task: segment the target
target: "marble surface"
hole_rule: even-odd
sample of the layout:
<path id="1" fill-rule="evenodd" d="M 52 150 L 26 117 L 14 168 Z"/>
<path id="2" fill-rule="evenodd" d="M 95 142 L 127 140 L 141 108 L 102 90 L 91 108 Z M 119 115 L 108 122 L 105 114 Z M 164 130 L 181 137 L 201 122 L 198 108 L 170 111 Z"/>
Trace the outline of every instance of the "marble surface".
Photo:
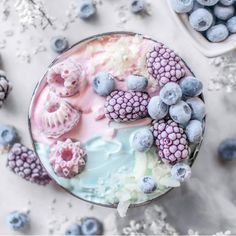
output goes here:
<path id="1" fill-rule="evenodd" d="M 127 0 L 102 0 L 98 7 L 98 15 L 95 20 L 87 22 L 77 19 L 65 29 L 63 27 L 67 20 L 65 9 L 69 8 L 71 1 L 63 0 L 51 0 L 46 3 L 49 13 L 57 18 L 57 30 L 48 28 L 44 31 L 37 29 L 30 29 L 20 33 L 19 21 L 14 12 L 14 0 L 9 0 L 10 14 L 7 20 L 1 19 L 0 43 L 6 45 L 0 49 L 3 60 L 3 67 L 9 79 L 13 84 L 14 88 L 5 105 L 0 111 L 0 122 L 13 125 L 17 128 L 24 144 L 32 147 L 28 129 L 27 111 L 34 88 L 56 55 L 49 49 L 49 40 L 52 36 L 60 34 L 65 35 L 72 44 L 84 38 L 98 33 L 121 30 L 133 31 L 142 33 L 164 42 L 170 47 L 176 50 L 192 69 L 196 76 L 204 82 L 207 111 L 207 120 L 205 138 L 199 155 L 193 167 L 193 177 L 188 182 L 147 206 L 130 209 L 126 218 L 121 219 L 115 215 L 116 210 L 91 205 L 75 198 L 57 186 L 52 184 L 46 187 L 42 187 L 26 182 L 10 172 L 5 166 L 6 160 L 4 154 L 0 158 L 0 171 L 1 175 L 0 182 L 1 189 L 0 200 L 0 234 L 14 234 L 6 227 L 5 218 L 8 212 L 16 209 L 21 210 L 30 210 L 31 226 L 26 234 L 46 234 L 53 233 L 58 234 L 62 233 L 68 224 L 83 216 L 95 216 L 106 222 L 107 232 L 115 232 L 115 227 L 119 230 L 129 224 L 130 219 L 142 219 L 144 210 L 152 208 L 156 205 L 163 206 L 168 215 L 167 219 L 179 233 L 186 234 L 189 228 L 196 230 L 203 234 L 213 234 L 218 231 L 230 230 L 236 235 L 236 187 L 235 183 L 236 171 L 236 163 L 222 164 L 217 160 L 217 146 L 225 138 L 234 136 L 236 132 L 235 128 L 235 120 L 236 96 L 234 92 L 229 93 L 222 89 L 212 91 L 208 89 L 211 77 L 216 74 L 217 70 L 191 43 L 188 36 L 180 31 L 176 23 L 169 12 L 166 0 L 151 0 L 151 14 L 143 17 L 136 15 L 132 15 L 124 6 Z M 41 45 L 42 52 L 34 54 L 34 51 Z M 25 56 L 30 62 L 25 62 Z"/>

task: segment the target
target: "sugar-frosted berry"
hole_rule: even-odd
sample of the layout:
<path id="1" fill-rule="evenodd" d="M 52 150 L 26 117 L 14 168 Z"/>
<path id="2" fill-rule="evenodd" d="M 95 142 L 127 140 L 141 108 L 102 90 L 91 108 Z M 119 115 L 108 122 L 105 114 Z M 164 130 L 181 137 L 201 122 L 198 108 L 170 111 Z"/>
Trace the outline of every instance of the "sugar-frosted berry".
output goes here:
<path id="1" fill-rule="evenodd" d="M 227 21 L 227 25 L 226 23 L 228 29 L 230 33 L 236 33 L 236 16 L 235 16 L 231 18 Z"/>
<path id="2" fill-rule="evenodd" d="M 131 76 L 128 76 L 126 80 L 127 86 L 128 89 L 134 91 L 145 91 L 146 87 L 147 89 L 148 82 L 147 78 L 143 77 L 145 76 L 133 75 L 129 75 Z"/>
<path id="3" fill-rule="evenodd" d="M 63 36 L 54 36 L 56 37 L 52 37 L 50 41 L 50 45 L 52 50 L 57 53 L 61 53 L 68 49 L 69 45 L 68 40 Z"/>
<path id="4" fill-rule="evenodd" d="M 148 104 L 148 112 L 152 119 L 159 120 L 165 117 L 168 113 L 168 109 L 169 109 L 168 105 L 167 105 L 163 102 L 159 96 L 153 96 L 150 100 Z"/>
<path id="5" fill-rule="evenodd" d="M 183 182 L 191 177 L 191 170 L 190 166 L 182 162 L 175 164 L 171 169 L 171 173 L 172 177 L 181 182 Z"/>
<path id="6" fill-rule="evenodd" d="M 110 94 L 115 88 L 115 81 L 113 77 L 110 73 L 104 72 L 99 72 L 98 75 L 97 73 L 93 79 L 93 88 L 96 93 L 102 96 L 106 96 Z"/>
<path id="7" fill-rule="evenodd" d="M 10 228 L 15 231 L 21 231 L 25 230 L 29 223 L 29 219 L 27 214 L 17 211 L 12 211 L 7 217 L 7 223 Z"/>
<path id="8" fill-rule="evenodd" d="M 66 230 L 64 234 L 66 236 L 71 236 L 69 235 L 77 236 L 82 235 L 81 228 L 82 227 L 78 224 L 74 223 L 75 224 L 70 225 Z"/>
<path id="9" fill-rule="evenodd" d="M 219 2 L 219 0 L 197 0 L 201 5 L 206 6 L 213 6 Z"/>
<path id="10" fill-rule="evenodd" d="M 18 136 L 15 128 L 11 126 L 7 125 L 0 125 L 0 146 L 6 147 L 4 146 L 12 145 L 18 140 Z"/>
<path id="11" fill-rule="evenodd" d="M 182 96 L 182 91 L 180 87 L 177 83 L 172 82 L 168 82 L 161 90 L 160 93 L 160 97 L 163 102 L 168 105 L 172 105 L 175 104 L 181 100 Z"/>
<path id="12" fill-rule="evenodd" d="M 195 119 L 200 121 L 204 118 L 206 113 L 205 109 L 205 105 L 203 101 L 199 98 L 197 97 L 193 97 L 195 98 L 190 98 L 186 100 L 186 101 L 190 107 L 192 111 L 192 114 L 191 119 Z"/>
<path id="13" fill-rule="evenodd" d="M 216 5 L 214 8 L 214 14 L 218 19 L 223 20 L 227 20 L 233 16 L 234 16 L 235 10 L 233 6 L 226 6 L 220 5 Z"/>
<path id="14" fill-rule="evenodd" d="M 234 4 L 235 0 L 220 0 L 220 2 L 222 5 L 229 6 Z"/>
<path id="15" fill-rule="evenodd" d="M 155 191 L 157 186 L 156 181 L 152 178 L 154 177 L 149 176 L 145 176 L 141 178 L 139 182 L 139 187 L 142 192 L 146 194 L 149 194 Z"/>
<path id="16" fill-rule="evenodd" d="M 171 4 L 173 9 L 174 9 L 175 12 L 180 13 L 187 13 L 191 11 L 193 7 L 194 0 L 171 0 Z"/>
<path id="17" fill-rule="evenodd" d="M 203 85 L 201 81 L 196 78 L 192 76 L 188 76 L 181 80 L 180 85 L 180 86 L 182 90 L 183 95 L 187 96 L 188 97 L 192 97 L 197 96 L 201 94 L 203 89 Z"/>
<path id="18" fill-rule="evenodd" d="M 226 139 L 220 143 L 219 147 L 218 148 L 218 155 L 221 160 L 226 161 L 236 160 L 236 139 L 234 138 L 230 139 Z"/>
<path id="19" fill-rule="evenodd" d="M 202 138 L 203 130 L 202 123 L 198 120 L 191 120 L 188 125 L 187 125 L 185 130 L 187 137 L 189 141 L 189 142 L 194 143 L 199 143 Z"/>
<path id="20" fill-rule="evenodd" d="M 6 100 L 8 96 L 12 89 L 12 86 L 8 79 L 7 79 L 4 71 L 0 71 L 0 108 L 1 108 L 3 104 Z"/>
<path id="21" fill-rule="evenodd" d="M 82 235 L 102 235 L 104 230 L 103 227 L 102 221 L 101 223 L 98 219 L 95 218 L 90 217 L 82 219 L 81 225 L 81 229 Z"/>
<path id="22" fill-rule="evenodd" d="M 223 41 L 229 36 L 229 32 L 227 28 L 224 24 L 217 24 L 219 25 L 215 25 L 208 29 L 206 35 L 208 40 L 212 42 L 216 42 L 215 43 Z"/>
<path id="23" fill-rule="evenodd" d="M 200 3 L 195 0 L 194 1 L 193 8 L 191 12 L 191 13 L 196 10 L 200 8 L 203 8 L 204 6 L 200 4 Z"/>
<path id="24" fill-rule="evenodd" d="M 169 112 L 170 116 L 175 122 L 183 125 L 187 123 L 190 120 L 191 116 L 191 109 L 187 103 L 183 101 L 181 101 L 176 104 L 171 106 L 170 107 Z"/>
<path id="25" fill-rule="evenodd" d="M 200 31 L 205 31 L 210 28 L 213 23 L 213 16 L 210 11 L 207 10 L 202 8 L 199 8 L 191 13 L 189 17 L 189 22 L 190 24 L 195 30 Z"/>
<path id="26" fill-rule="evenodd" d="M 132 140 L 132 146 L 134 149 L 135 150 L 140 152 L 144 152 L 148 151 L 151 147 L 154 141 L 152 132 L 147 128 L 145 128 L 138 130 L 134 135 L 134 136 Z"/>
<path id="27" fill-rule="evenodd" d="M 85 20 L 90 18 L 94 16 L 96 13 L 96 8 L 93 2 L 93 0 L 80 0 L 79 2 L 78 11 L 78 15 L 80 18 Z"/>

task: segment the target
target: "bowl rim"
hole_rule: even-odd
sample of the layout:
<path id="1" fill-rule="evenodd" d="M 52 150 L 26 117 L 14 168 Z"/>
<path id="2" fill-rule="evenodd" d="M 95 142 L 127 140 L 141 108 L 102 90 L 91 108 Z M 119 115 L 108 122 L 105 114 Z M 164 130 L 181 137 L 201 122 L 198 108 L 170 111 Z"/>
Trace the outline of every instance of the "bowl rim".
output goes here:
<path id="1" fill-rule="evenodd" d="M 130 31 L 112 31 L 110 32 L 101 33 L 90 36 L 78 41 L 78 42 L 74 44 L 66 50 L 63 54 L 80 44 L 88 41 L 95 40 L 98 38 L 111 35 L 124 35 L 135 36 L 137 35 L 149 40 L 151 40 L 156 43 L 161 43 L 149 36 L 143 34 Z M 47 71 L 46 71 L 43 76 L 37 83 L 34 89 L 31 97 L 29 106 L 28 111 L 28 127 L 30 135 L 31 143 L 33 147 L 34 152 L 35 152 L 39 159 L 41 164 L 45 169 L 47 171 L 36 151 L 36 146 L 34 141 L 32 129 L 31 122 L 32 109 L 35 101 L 35 96 L 38 91 L 38 90 L 44 81 Z M 47 172 L 52 181 L 56 183 L 59 187 L 63 189 L 70 194 L 78 199 L 94 205 L 100 206 L 108 208 L 117 208 L 117 207 L 119 203 L 111 204 L 100 203 L 91 201 L 83 198 L 76 195 L 68 189 L 63 186 L 57 181 Z M 197 157 L 203 142 L 205 130 L 206 117 L 204 117 L 203 122 L 203 132 L 202 137 L 200 141 L 195 148 L 195 149 L 193 153 L 191 153 L 191 158 L 190 166 L 192 167 Z M 140 207 L 149 204 L 154 201 L 163 197 L 172 190 L 176 188 L 171 186 L 168 190 L 161 195 L 150 200 L 141 203 L 135 204 L 130 204 L 129 208 Z M 57 62 L 60 58 L 62 54 L 59 54 L 52 62 L 48 67 L 49 68 Z M 190 71 L 194 76 L 194 74 L 182 58 L 181 58 L 183 61 L 185 65 Z M 203 101 L 204 103 L 205 101 L 203 94 L 199 95 Z"/>

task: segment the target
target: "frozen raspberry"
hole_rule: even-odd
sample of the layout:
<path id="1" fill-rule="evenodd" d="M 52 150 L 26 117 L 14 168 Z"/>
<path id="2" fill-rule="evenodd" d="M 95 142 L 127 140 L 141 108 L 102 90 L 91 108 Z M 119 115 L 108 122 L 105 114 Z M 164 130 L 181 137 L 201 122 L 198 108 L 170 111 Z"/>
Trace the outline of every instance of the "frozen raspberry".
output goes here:
<path id="1" fill-rule="evenodd" d="M 185 74 L 184 64 L 180 57 L 175 54 L 172 50 L 166 47 L 161 43 L 157 43 L 153 49 L 147 54 L 147 65 L 149 74 L 153 76 L 154 78 L 158 80 L 160 86 L 163 86 L 169 82 L 176 82 L 180 80 Z"/>
<path id="2" fill-rule="evenodd" d="M 111 120 L 117 121 L 118 122 L 122 122 L 131 121 L 146 117 L 148 114 L 147 108 L 150 98 L 148 94 L 144 92 L 127 91 L 123 91 L 115 90 L 108 96 L 105 103 L 106 117 Z"/>
<path id="3" fill-rule="evenodd" d="M 7 162 L 7 166 L 15 173 L 26 180 L 40 185 L 44 185 L 48 184 L 51 180 L 43 166 L 41 164 L 39 159 L 35 153 L 35 152 L 29 149 L 23 145 L 19 143 L 17 143 L 13 145 L 13 146 L 10 150 L 8 155 Z"/>
<path id="4" fill-rule="evenodd" d="M 179 127 L 177 123 L 171 120 L 166 121 L 162 120 L 159 121 L 154 123 L 152 127 L 151 126 L 151 130 L 155 139 L 155 143 L 159 150 L 159 155 L 160 157 L 163 161 L 173 165 L 173 164 L 178 163 L 177 162 L 187 158 L 189 154 L 189 149 L 186 135 L 181 127 Z"/>
<path id="5" fill-rule="evenodd" d="M 51 148 L 50 157 L 50 163 L 53 167 L 55 173 L 59 176 L 67 178 L 71 178 L 78 174 L 80 174 L 83 170 L 85 166 L 86 162 L 85 156 L 86 157 L 85 153 L 81 146 L 81 142 L 72 142 L 72 140 L 68 139 L 64 142 L 59 141 Z"/>

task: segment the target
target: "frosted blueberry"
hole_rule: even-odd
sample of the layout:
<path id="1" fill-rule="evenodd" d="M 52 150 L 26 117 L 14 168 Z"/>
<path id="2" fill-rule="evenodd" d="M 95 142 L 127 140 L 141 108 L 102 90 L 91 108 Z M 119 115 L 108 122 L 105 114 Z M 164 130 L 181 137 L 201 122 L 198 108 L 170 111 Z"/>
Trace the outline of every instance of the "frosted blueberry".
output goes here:
<path id="1" fill-rule="evenodd" d="M 132 146 L 134 149 L 135 150 L 141 152 L 145 152 L 149 150 L 153 144 L 154 140 L 152 133 L 149 129 L 147 129 L 143 128 L 143 129 L 138 130 L 135 134 L 132 140 Z"/>
<path id="2" fill-rule="evenodd" d="M 143 12 L 146 8 L 146 0 L 128 0 L 130 1 L 129 5 L 130 3 L 130 10 L 134 13 L 138 13 Z"/>
<path id="3" fill-rule="evenodd" d="M 102 235 L 103 233 L 103 225 L 98 219 L 90 217 L 82 219 L 81 228 L 82 235 Z"/>
<path id="4" fill-rule="evenodd" d="M 193 97 L 195 98 L 190 98 L 186 100 L 187 103 L 190 107 L 192 111 L 192 115 L 191 119 L 195 119 L 200 121 L 204 118 L 206 113 L 205 109 L 205 105 L 203 101 L 199 98 L 197 97 Z"/>
<path id="5" fill-rule="evenodd" d="M 24 213 L 18 211 L 14 211 L 10 213 L 7 217 L 7 223 L 10 228 L 15 231 L 23 231 L 28 226 L 29 222 L 28 215 Z"/>
<path id="6" fill-rule="evenodd" d="M 204 6 L 213 6 L 219 2 L 219 0 L 197 0 L 198 2 L 199 3 Z"/>
<path id="7" fill-rule="evenodd" d="M 54 52 L 59 53 L 61 53 L 68 49 L 69 45 L 68 41 L 65 37 L 61 36 L 54 36 L 56 37 L 52 37 L 50 41 L 51 48 Z"/>
<path id="8" fill-rule="evenodd" d="M 153 96 L 150 100 L 148 104 L 148 112 L 152 119 L 159 120 L 165 117 L 168 113 L 168 109 L 169 109 L 168 105 L 167 105 L 163 102 L 159 96 Z"/>
<path id="9" fill-rule="evenodd" d="M 133 75 L 129 75 L 131 76 L 128 76 L 126 80 L 128 89 L 134 91 L 144 91 L 146 88 L 148 84 L 148 80 L 143 76 Z"/>
<path id="10" fill-rule="evenodd" d="M 229 6 L 234 4 L 235 0 L 220 0 L 220 2 L 222 5 Z"/>
<path id="11" fill-rule="evenodd" d="M 181 182 L 183 182 L 191 177 L 191 170 L 190 166 L 182 162 L 180 162 L 176 164 L 171 168 L 171 173 L 172 177 Z"/>
<path id="12" fill-rule="evenodd" d="M 141 178 L 139 183 L 139 187 L 142 192 L 146 194 L 149 194 L 155 191 L 157 186 L 157 185 L 154 179 L 150 176 L 145 176 Z"/>
<path id="13" fill-rule="evenodd" d="M 190 24 L 195 30 L 200 31 L 206 31 L 213 23 L 213 16 L 210 11 L 207 10 L 202 8 L 199 8 L 191 13 L 189 17 L 189 22 Z"/>
<path id="14" fill-rule="evenodd" d="M 160 93 L 160 97 L 163 102 L 168 105 L 172 105 L 177 103 L 177 102 L 181 100 L 182 95 L 182 91 L 180 87 L 177 83 L 172 82 L 169 82 L 161 89 Z"/>
<path id="15" fill-rule="evenodd" d="M 72 235 L 76 236 L 78 235 L 82 235 L 81 231 L 81 227 L 80 225 L 75 223 L 75 224 L 70 225 L 66 230 L 64 234 L 66 236 Z"/>
<path id="16" fill-rule="evenodd" d="M 170 116 L 176 123 L 183 124 L 183 125 L 187 123 L 190 120 L 191 116 L 191 109 L 187 103 L 183 101 L 181 101 L 176 104 L 171 106 L 170 107 L 169 112 Z"/>
<path id="17" fill-rule="evenodd" d="M 5 146 L 14 144 L 17 141 L 18 137 L 18 136 L 15 128 L 11 126 L 5 125 L 0 125 L 0 146 Z"/>
<path id="18" fill-rule="evenodd" d="M 93 2 L 93 0 L 80 0 L 79 2 L 78 11 L 78 15 L 80 18 L 86 20 L 84 19 L 88 19 L 90 18 L 96 14 L 96 8 Z"/>
<path id="19" fill-rule="evenodd" d="M 187 126 L 185 132 L 189 141 L 192 143 L 196 143 L 200 142 L 200 141 L 202 137 L 203 132 L 202 123 L 200 121 L 196 120 L 191 120 Z"/>
<path id="20" fill-rule="evenodd" d="M 225 140 L 219 145 L 218 150 L 218 154 L 220 159 L 224 161 L 227 161 L 236 160 L 236 140 L 235 138 L 233 139 L 227 139 Z"/>
<path id="21" fill-rule="evenodd" d="M 224 24 L 213 25 L 209 30 L 208 28 L 206 35 L 208 40 L 215 43 L 223 41 L 229 36 L 229 32 L 227 28 Z"/>
<path id="22" fill-rule="evenodd" d="M 99 72 L 98 75 L 97 73 L 93 79 L 93 88 L 96 93 L 101 96 L 106 96 L 110 94 L 115 88 L 115 81 L 113 77 L 110 73 L 104 72 Z"/>
<path id="23" fill-rule="evenodd" d="M 187 13 L 191 11 L 193 7 L 194 0 L 171 0 L 171 4 L 173 9 L 174 9 L 175 12 L 180 13 Z"/>
<path id="24" fill-rule="evenodd" d="M 181 80 L 180 84 L 181 90 L 182 88 L 182 92 L 185 96 L 192 97 L 197 96 L 201 94 L 203 89 L 203 85 L 201 81 L 192 76 L 188 76 Z"/>
<path id="25" fill-rule="evenodd" d="M 236 16 L 235 16 L 231 18 L 227 21 L 227 25 L 226 23 L 228 29 L 230 33 L 236 33 Z"/>
<path id="26" fill-rule="evenodd" d="M 223 20 L 227 20 L 233 16 L 234 16 L 234 14 L 235 10 L 233 6 L 226 6 L 220 5 L 216 5 L 214 8 L 214 14 L 218 19 Z"/>

